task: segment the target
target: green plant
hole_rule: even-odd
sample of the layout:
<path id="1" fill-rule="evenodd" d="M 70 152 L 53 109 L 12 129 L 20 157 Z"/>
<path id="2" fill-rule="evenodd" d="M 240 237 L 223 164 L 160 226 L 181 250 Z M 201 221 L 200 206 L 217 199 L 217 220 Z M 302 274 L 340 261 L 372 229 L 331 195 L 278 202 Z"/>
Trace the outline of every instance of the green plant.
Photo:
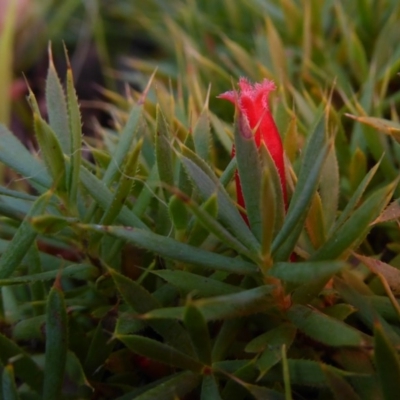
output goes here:
<path id="1" fill-rule="evenodd" d="M 46 86 L 48 121 L 43 119 L 32 91 L 28 98 L 32 110 L 38 150 L 34 155 L 4 126 L 0 126 L 0 159 L 7 168 L 8 184 L 0 187 L 0 284 L 2 289 L 0 349 L 3 398 L 40 399 L 102 398 L 107 399 L 297 399 L 308 398 L 391 399 L 399 393 L 400 363 L 397 352 L 400 341 L 398 229 L 399 206 L 397 190 L 398 131 L 395 92 L 387 88 L 394 74 L 390 59 L 380 65 L 384 74 L 371 77 L 379 57 L 373 55 L 362 79 L 355 82 L 338 60 L 338 83 L 330 89 L 328 66 L 314 68 L 324 46 L 309 54 L 304 43 L 305 64 L 287 64 L 281 56 L 261 63 L 224 37 L 224 54 L 242 63 L 254 80 L 274 72 L 281 77 L 278 96 L 271 96 L 271 110 L 280 128 L 286 153 L 289 206 L 284 216 L 280 180 L 266 147 L 249 146 L 232 120 L 233 110 L 215 102 L 210 94 L 232 89 L 228 71 L 202 56 L 201 42 L 188 27 L 186 35 L 171 19 L 165 26 L 185 41 L 190 34 L 200 50 L 187 46 L 168 85 L 164 68 L 148 78 L 142 63 L 142 93 L 129 92 L 126 98 L 108 91 L 109 109 L 114 118 L 115 130 L 99 128 L 96 136 L 82 138 L 80 115 L 70 67 L 63 88 L 50 57 Z M 297 43 L 298 30 L 306 29 L 313 19 L 301 23 L 298 2 L 281 1 L 295 23 L 281 40 L 274 26 L 282 15 L 270 1 L 268 10 L 277 10 L 266 23 L 270 53 L 281 54 L 285 43 Z M 246 210 L 261 226 L 249 228 L 237 207 L 234 175 L 238 165 L 242 177 L 259 177 L 241 186 L 246 199 L 259 192 L 258 206 Z M 361 37 L 369 18 L 367 2 L 359 2 L 357 25 Z M 350 11 L 339 2 L 321 7 L 346 19 Z M 389 30 L 390 15 L 378 20 L 376 30 Z M 334 65 L 346 43 L 330 49 Z M 231 159 L 232 143 L 241 150 Z M 378 160 L 368 172 L 366 164 Z M 207 90 L 209 80 L 217 84 Z M 391 120 L 385 115 L 392 107 Z M 399 8 L 391 1 L 392 12 Z M 367 46 L 355 40 L 366 52 Z"/>

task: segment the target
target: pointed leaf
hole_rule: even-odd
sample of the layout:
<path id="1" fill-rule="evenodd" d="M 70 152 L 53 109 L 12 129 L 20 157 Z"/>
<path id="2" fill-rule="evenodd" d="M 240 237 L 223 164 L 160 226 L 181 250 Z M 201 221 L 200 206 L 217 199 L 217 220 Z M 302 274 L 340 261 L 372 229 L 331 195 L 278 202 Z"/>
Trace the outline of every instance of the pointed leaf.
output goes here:
<path id="1" fill-rule="evenodd" d="M 109 234 L 122 239 L 160 255 L 169 259 L 183 262 L 217 270 L 224 270 L 232 273 L 245 274 L 255 273 L 257 269 L 255 265 L 237 258 L 228 257 L 197 248 L 177 241 L 171 238 L 162 236 L 151 232 L 140 229 L 134 229 L 130 227 L 109 226 L 89 225 L 79 225 L 84 229 L 88 229 Z"/>
<path id="2" fill-rule="evenodd" d="M 212 375 L 204 375 L 203 377 L 201 391 L 201 396 L 200 400 L 222 400 L 221 396 L 219 392 L 218 385 L 214 376 Z"/>
<path id="3" fill-rule="evenodd" d="M 287 259 L 291 253 L 301 231 L 304 222 L 307 216 L 307 211 L 309 206 L 316 191 L 323 164 L 330 146 L 327 145 L 325 130 L 325 118 L 320 118 L 312 135 L 310 136 L 307 147 L 304 153 L 303 161 L 298 180 L 284 223 L 281 230 L 275 238 L 272 245 L 272 252 L 274 259 L 281 260 Z M 279 250 L 279 257 L 275 257 Z"/>
<path id="4" fill-rule="evenodd" d="M 79 179 L 80 169 L 82 154 L 81 144 L 82 140 L 82 127 L 81 116 L 77 97 L 74 86 L 74 82 L 71 67 L 69 63 L 68 56 L 66 55 L 68 67 L 67 69 L 66 84 L 66 91 L 69 121 L 69 148 L 71 149 L 70 158 L 70 167 L 68 181 L 69 195 L 69 199 L 72 205 L 75 205 L 77 199 Z"/>
<path id="5" fill-rule="evenodd" d="M 45 364 L 44 374 L 43 395 L 43 400 L 52 400 L 61 397 L 61 389 L 64 377 L 66 362 L 68 334 L 67 330 L 68 328 L 67 316 L 63 292 L 54 285 L 50 292 L 47 303 L 46 330 L 46 341 Z"/>
<path id="6" fill-rule="evenodd" d="M 181 158 L 182 162 L 186 169 L 190 177 L 198 188 L 204 200 L 216 193 L 218 202 L 218 213 L 221 220 L 244 245 L 257 254 L 259 252 L 260 246 L 257 240 L 249 229 L 224 188 L 209 167 L 194 153 L 189 150 L 184 148 Z"/>
<path id="7" fill-rule="evenodd" d="M 38 393 L 41 393 L 43 381 L 43 371 L 32 359 L 29 355 L 24 352 L 15 342 L 0 334 L 0 358 L 3 364 L 7 364 L 11 358 L 13 361 L 14 374 L 23 382 L 30 386 L 34 390 Z"/>
<path id="8" fill-rule="evenodd" d="M 337 374 L 323 364 L 322 363 L 321 368 L 324 373 L 329 386 L 334 395 L 334 398 L 337 400 L 347 399 L 352 400 L 361 400 L 353 388 L 344 378 Z"/>
<path id="9" fill-rule="evenodd" d="M 128 305 L 133 309 L 135 313 L 146 313 L 158 308 L 162 307 L 161 303 L 141 285 L 122 275 L 111 269 L 109 271 L 118 290 Z M 149 325 L 164 338 L 167 343 L 174 347 L 183 351 L 187 354 L 192 355 L 193 351 L 188 334 L 182 327 L 181 325 L 174 321 L 149 321 Z"/>
<path id="10" fill-rule="evenodd" d="M 293 323 L 300 330 L 313 339 L 325 344 L 336 347 L 345 346 L 361 346 L 366 344 L 365 338 L 359 331 L 340 321 L 338 321 L 311 308 L 301 305 L 293 305 L 288 312 L 288 317 Z"/>
<path id="11" fill-rule="evenodd" d="M 185 309 L 183 317 L 183 322 L 190 336 L 192 343 L 197 355 L 199 361 L 207 365 L 211 365 L 211 344 L 210 337 L 207 324 L 202 314 L 194 304 L 190 300 Z"/>
<path id="12" fill-rule="evenodd" d="M 168 365 L 178 368 L 190 370 L 194 372 L 200 373 L 205 365 L 170 346 L 152 339 L 137 335 L 118 335 L 116 338 L 125 344 L 129 349 L 138 354 Z"/>
<path id="13" fill-rule="evenodd" d="M 169 132 L 169 128 L 167 124 L 159 106 L 157 106 L 156 125 L 156 136 L 155 141 L 156 159 L 158 170 L 158 174 L 161 182 L 171 187 L 175 186 L 174 185 L 174 175 L 172 157 L 172 149 L 171 136 Z M 170 195 L 169 191 L 164 188 L 164 192 L 167 199 L 168 199 Z"/>
<path id="14" fill-rule="evenodd" d="M 19 400 L 20 398 L 19 394 L 18 393 L 15 381 L 14 373 L 12 365 L 8 365 L 4 367 L 2 374 L 2 394 L 1 399 L 4 400 Z"/>
<path id="15" fill-rule="evenodd" d="M 49 123 L 59 141 L 63 153 L 67 155 L 71 155 L 71 144 L 69 132 L 69 123 L 66 100 L 64 91 L 56 71 L 53 61 L 51 49 L 51 45 L 49 45 L 49 53 L 48 51 L 49 65 L 46 80 L 46 104 L 48 113 Z"/>
<path id="16" fill-rule="evenodd" d="M 211 143 L 210 125 L 208 108 L 205 107 L 202 111 L 199 117 L 193 130 L 193 138 L 195 146 L 196 152 L 203 160 L 208 160 L 210 151 Z"/>
<path id="17" fill-rule="evenodd" d="M 103 210 L 108 210 L 112 202 L 114 197 L 112 193 L 106 186 L 103 181 L 100 180 L 94 175 L 85 168 L 86 167 L 81 166 L 80 173 L 80 177 L 81 181 L 85 188 Z M 123 206 L 118 216 L 118 220 L 125 225 L 129 226 L 138 227 L 142 229 L 147 230 L 148 228 L 134 213 L 125 206 Z"/>
<path id="18" fill-rule="evenodd" d="M 374 358 L 382 392 L 385 400 L 394 400 L 396 397 L 396 393 L 399 393 L 400 387 L 400 362 L 397 350 L 385 334 L 380 323 L 375 323 L 374 332 L 374 343 L 375 345 Z"/>
<path id="19" fill-rule="evenodd" d="M 0 280 L 9 277 L 19 265 L 33 243 L 37 235 L 37 233 L 31 225 L 31 218 L 37 215 L 42 215 L 51 195 L 50 191 L 46 193 L 37 199 L 33 204 L 30 211 L 25 217 L 23 221 L 15 233 L 13 239 L 10 241 L 0 259 Z"/>
<path id="20" fill-rule="evenodd" d="M 53 180 L 56 184 L 58 189 L 61 191 L 65 191 L 66 187 L 66 166 L 60 144 L 55 134 L 51 128 L 40 116 L 35 113 L 34 116 L 34 124 L 37 141 L 40 147 L 42 156 L 47 169 Z"/>
<path id="21" fill-rule="evenodd" d="M 51 179 L 44 166 L 40 161 L 33 157 L 18 139 L 4 126 L 0 124 L 0 161 L 22 175 L 24 177 L 42 186 L 47 188 L 51 186 Z"/>
<path id="22" fill-rule="evenodd" d="M 266 310 L 275 304 L 272 301 L 271 294 L 273 290 L 272 286 L 265 285 L 260 287 L 248 290 L 235 294 L 196 300 L 192 301 L 193 305 L 201 312 L 207 321 L 211 320 L 233 318 L 237 318 L 242 316 L 255 314 Z M 150 319 L 167 318 L 167 319 L 174 318 L 183 319 L 185 307 L 173 307 L 167 308 L 157 309 L 142 316 L 142 318 Z"/>
<path id="23" fill-rule="evenodd" d="M 257 239 L 261 242 L 262 232 L 261 203 L 261 181 L 262 173 L 261 164 L 253 133 L 246 117 L 240 114 L 241 112 L 237 107 L 235 119 L 235 127 L 234 131 L 235 137 L 235 150 L 238 169 L 240 179 L 240 183 L 246 207 L 247 215 L 252 231 Z"/>
<path id="24" fill-rule="evenodd" d="M 354 249 L 366 236 L 370 229 L 370 223 L 379 216 L 379 215 L 389 202 L 397 185 L 397 181 L 374 192 L 351 216 L 332 236 L 311 258 L 313 260 L 321 260 L 334 259 L 338 258 L 347 252 Z"/>
<path id="25" fill-rule="evenodd" d="M 133 397 L 131 396 L 122 398 L 117 400 L 130 400 L 134 398 L 136 400 L 175 400 L 177 396 L 181 398 L 191 391 L 199 384 L 200 380 L 200 375 L 194 373 L 189 371 L 185 371 L 174 375 L 169 379 L 162 382 L 138 396 Z"/>
<path id="26" fill-rule="evenodd" d="M 281 262 L 274 264 L 269 273 L 272 276 L 282 280 L 285 282 L 289 282 L 299 284 L 307 283 L 319 278 L 324 278 L 332 276 L 346 267 L 346 263 L 339 261 L 325 261 L 321 262 L 299 262 L 297 263 Z"/>
<path id="27" fill-rule="evenodd" d="M 198 275 L 189 272 L 176 270 L 175 271 L 169 270 L 159 270 L 152 273 L 158 276 L 177 287 L 185 294 L 191 294 L 192 296 L 207 297 L 211 297 L 221 295 L 226 295 L 240 292 L 244 290 L 236 286 L 225 283 L 212 278 Z"/>

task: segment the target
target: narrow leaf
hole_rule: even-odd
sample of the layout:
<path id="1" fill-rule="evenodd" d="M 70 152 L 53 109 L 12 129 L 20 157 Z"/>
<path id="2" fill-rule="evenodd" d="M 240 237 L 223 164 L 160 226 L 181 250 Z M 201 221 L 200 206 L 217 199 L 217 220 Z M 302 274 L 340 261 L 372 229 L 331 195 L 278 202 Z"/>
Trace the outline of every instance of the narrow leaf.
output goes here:
<path id="1" fill-rule="evenodd" d="M 42 369 L 33 361 L 31 357 L 22 350 L 16 343 L 0 333 L 0 358 L 3 364 L 7 364 L 11 358 L 14 360 L 13 365 L 15 375 L 38 393 L 41 393 L 42 389 L 43 379 L 44 378 Z"/>
<path id="2" fill-rule="evenodd" d="M 6 165 L 13 169 L 27 179 L 47 188 L 51 186 L 51 179 L 44 166 L 38 159 L 34 158 L 18 139 L 4 126 L 0 124 L 0 161 Z"/>
<path id="3" fill-rule="evenodd" d="M 109 234 L 122 239 L 160 255 L 169 259 L 183 262 L 217 270 L 224 270 L 232 273 L 245 274 L 254 273 L 258 270 L 255 265 L 237 258 L 228 257 L 197 248 L 177 241 L 171 238 L 163 236 L 141 229 L 135 229 L 128 227 L 91 225 L 79 225 L 84 229 L 88 229 Z"/>
<path id="4" fill-rule="evenodd" d="M 68 335 L 67 316 L 63 292 L 54 285 L 50 292 L 47 303 L 46 332 L 46 341 L 45 364 L 44 374 L 43 397 L 44 400 L 52 400 L 61 397 L 61 389 L 64 377 L 64 373 L 66 364 L 67 347 Z"/>
<path id="5" fill-rule="evenodd" d="M 200 400 L 222 400 L 221 396 L 219 392 L 218 385 L 214 376 L 212 375 L 204 375 L 202 380 L 201 395 L 201 396 Z"/>
<path id="6" fill-rule="evenodd" d="M 183 322 L 190 336 L 192 343 L 197 355 L 199 361 L 206 365 L 211 365 L 211 344 L 210 337 L 208 329 L 207 324 L 202 314 L 194 304 L 189 300 L 184 313 L 183 318 Z"/>
<path id="7" fill-rule="evenodd" d="M 375 323 L 374 332 L 374 343 L 375 345 L 374 358 L 382 392 L 385 400 L 395 400 L 400 390 L 400 363 L 398 353 L 396 349 L 385 334 L 380 323 Z"/>
<path id="8" fill-rule="evenodd" d="M 175 271 L 169 270 L 159 270 L 152 273 L 158 276 L 177 287 L 179 289 L 185 294 L 191 294 L 192 296 L 207 297 L 222 295 L 226 295 L 240 292 L 244 290 L 236 286 L 225 283 L 212 278 L 198 275 L 189 272 L 176 270 Z"/>
<path id="9" fill-rule="evenodd" d="M 0 280 L 9 277 L 15 270 L 17 268 L 27 252 L 32 245 L 37 235 L 37 233 L 31 225 L 31 218 L 37 215 L 42 215 L 51 195 L 50 191 L 46 193 L 37 199 L 33 204 L 30 211 L 26 216 L 14 235 L 13 239 L 9 243 L 0 259 Z"/>
<path id="10" fill-rule="evenodd" d="M 308 336 L 320 342 L 334 347 L 347 346 L 361 346 L 366 344 L 365 339 L 359 331 L 340 321 L 334 319 L 308 307 L 300 305 L 293 305 L 288 312 L 288 317 L 294 324 L 296 326 Z"/>
<path id="11" fill-rule="evenodd" d="M 203 364 L 170 346 L 152 339 L 136 335 L 118 335 L 116 338 L 125 344 L 129 349 L 138 354 L 174 367 L 188 370 L 199 373 L 201 372 L 204 366 Z"/>
<path id="12" fill-rule="evenodd" d="M 311 258 L 313 260 L 323 260 L 339 258 L 344 253 L 354 249 L 366 236 L 370 229 L 370 223 L 376 219 L 389 202 L 397 185 L 397 181 L 375 191 L 351 216 L 332 236 Z"/>
<path id="13" fill-rule="evenodd" d="M 260 249 L 260 245 L 246 224 L 238 211 L 232 202 L 226 191 L 212 171 L 197 155 L 184 147 L 184 155 L 180 157 L 190 177 L 198 188 L 204 200 L 216 193 L 218 202 L 218 215 L 221 220 L 244 245 L 257 254 Z"/>
<path id="14" fill-rule="evenodd" d="M 235 151 L 241 187 L 246 207 L 247 215 L 252 231 L 257 239 L 261 242 L 262 232 L 261 203 L 260 205 L 261 195 L 261 182 L 262 172 L 260 160 L 253 134 L 246 117 L 242 115 L 237 107 L 235 119 L 235 127 L 234 131 L 235 137 Z M 246 136 L 244 131 L 248 133 Z"/>
<path id="15" fill-rule="evenodd" d="M 8 365 L 4 367 L 2 375 L 2 400 L 18 400 L 20 399 L 15 382 L 14 373 L 12 365 Z"/>
<path id="16" fill-rule="evenodd" d="M 67 155 L 71 155 L 71 145 L 69 131 L 69 123 L 66 99 L 65 98 L 65 94 L 54 65 L 51 48 L 51 44 L 49 44 L 48 52 L 49 64 L 46 80 L 46 103 L 49 121 L 50 125 L 58 139 L 63 153 Z"/>
<path id="17" fill-rule="evenodd" d="M 82 156 L 81 152 L 82 132 L 82 125 L 79 105 L 74 86 L 72 71 L 67 54 L 66 53 L 67 65 L 66 88 L 67 101 L 69 120 L 69 148 L 71 149 L 70 158 L 70 167 L 68 180 L 69 198 L 71 204 L 75 207 L 77 199 L 79 179 L 81 160 Z"/>
<path id="18" fill-rule="evenodd" d="M 201 312 L 207 321 L 219 319 L 236 318 L 265 311 L 275 304 L 272 301 L 271 294 L 274 287 L 265 285 L 260 287 L 248 290 L 235 294 L 196 300 L 192 300 L 193 305 Z M 182 320 L 185 311 L 185 307 L 172 307 L 166 308 L 158 309 L 141 316 L 146 319 L 171 318 L 177 318 Z"/>
<path id="19" fill-rule="evenodd" d="M 174 178 L 172 156 L 172 147 L 171 138 L 167 124 L 159 106 L 157 106 L 156 117 L 156 137 L 155 141 L 156 159 L 158 170 L 158 174 L 161 182 L 171 187 L 174 186 Z M 170 195 L 169 191 L 164 188 L 164 192 L 167 199 Z"/>

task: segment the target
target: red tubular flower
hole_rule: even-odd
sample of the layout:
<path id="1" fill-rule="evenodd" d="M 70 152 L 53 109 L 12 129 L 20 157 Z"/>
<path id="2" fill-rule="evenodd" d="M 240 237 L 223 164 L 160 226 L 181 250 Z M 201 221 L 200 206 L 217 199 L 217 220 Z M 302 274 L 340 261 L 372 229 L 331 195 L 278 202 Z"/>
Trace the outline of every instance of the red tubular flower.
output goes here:
<path id="1" fill-rule="evenodd" d="M 270 92 L 276 89 L 274 82 L 264 79 L 261 83 L 251 84 L 244 78 L 240 78 L 239 83 L 240 91 L 227 91 L 217 97 L 228 100 L 238 107 L 243 117 L 247 118 L 248 123 L 253 132 L 255 129 L 254 138 L 257 148 L 263 142 L 269 151 L 278 171 L 280 178 L 285 206 L 286 209 L 287 203 L 286 182 L 283 149 L 282 142 L 279 133 L 268 106 L 268 96 Z M 237 199 L 240 206 L 245 207 L 240 181 L 238 174 L 236 172 L 236 177 Z M 235 153 L 234 147 L 232 150 L 232 157 Z"/>

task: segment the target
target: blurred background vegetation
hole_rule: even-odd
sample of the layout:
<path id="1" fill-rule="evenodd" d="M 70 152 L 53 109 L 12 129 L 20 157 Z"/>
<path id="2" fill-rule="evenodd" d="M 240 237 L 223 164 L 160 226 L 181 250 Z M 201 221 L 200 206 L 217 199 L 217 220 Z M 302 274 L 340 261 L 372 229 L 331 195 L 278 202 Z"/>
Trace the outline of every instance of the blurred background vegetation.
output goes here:
<path id="1" fill-rule="evenodd" d="M 400 3 L 395 0 L 0 0 L 0 120 L 35 155 L 31 157 L 2 127 L 0 150 L 1 165 L 0 274 L 2 289 L 0 342 L 2 370 L 0 399 L 133 399 L 306 399 L 396 399 L 400 389 L 400 365 L 397 353 L 400 343 L 399 304 L 395 297 L 400 293 L 399 171 Z M 293 251 L 304 274 L 293 272 L 287 262 L 278 263 L 272 275 L 294 300 L 291 309 L 286 297 L 272 296 L 262 314 L 268 286 L 259 274 L 258 254 L 250 256 L 240 228 L 233 233 L 217 217 L 216 197 L 203 201 L 193 176 L 182 167 L 185 157 L 222 184 L 233 199 L 231 151 L 234 138 L 233 107 L 215 96 L 233 88 L 241 75 L 254 82 L 273 78 L 278 88 L 271 98 L 271 108 L 283 139 L 291 175 L 290 194 L 307 186 L 305 169 L 318 175 L 300 212 L 297 229 L 283 225 L 289 236 L 300 227 L 288 255 Z M 80 119 L 71 82 L 59 90 L 49 48 L 59 77 L 69 74 L 65 53 L 67 48 L 82 116 L 84 142 L 81 161 L 79 139 L 75 153 L 53 152 L 40 133 L 57 142 L 56 122 L 71 123 L 79 136 Z M 53 173 L 57 167 L 70 172 L 76 160 L 79 171 L 64 188 Z M 314 172 L 322 145 L 313 147 L 308 138 L 330 142 L 334 148 Z M 48 98 L 68 101 L 68 117 L 57 116 Z M 194 202 L 170 195 L 171 186 L 190 197 L 195 186 Z M 173 177 L 160 171 L 161 159 L 173 163 Z M 188 242 L 192 247 L 186 259 L 175 249 Z M 198 220 L 224 234 L 211 237 Z M 167 150 L 157 139 L 159 131 L 171 142 Z M 135 225 L 132 237 L 118 227 Z M 124 173 L 134 175 L 136 184 L 126 183 Z M 198 257 L 193 247 L 208 253 L 207 258 Z M 319 122 L 324 106 L 327 125 Z M 140 96 L 151 81 L 145 102 Z M 60 317 L 61 325 L 54 324 L 53 314 Z M 109 225 L 112 236 L 101 236 Z M 45 128 L 47 118 L 55 135 Z M 215 253 L 216 270 L 210 267 Z M 201 156 L 190 153 L 183 143 Z M 305 316 L 313 320 L 306 327 Z"/>

